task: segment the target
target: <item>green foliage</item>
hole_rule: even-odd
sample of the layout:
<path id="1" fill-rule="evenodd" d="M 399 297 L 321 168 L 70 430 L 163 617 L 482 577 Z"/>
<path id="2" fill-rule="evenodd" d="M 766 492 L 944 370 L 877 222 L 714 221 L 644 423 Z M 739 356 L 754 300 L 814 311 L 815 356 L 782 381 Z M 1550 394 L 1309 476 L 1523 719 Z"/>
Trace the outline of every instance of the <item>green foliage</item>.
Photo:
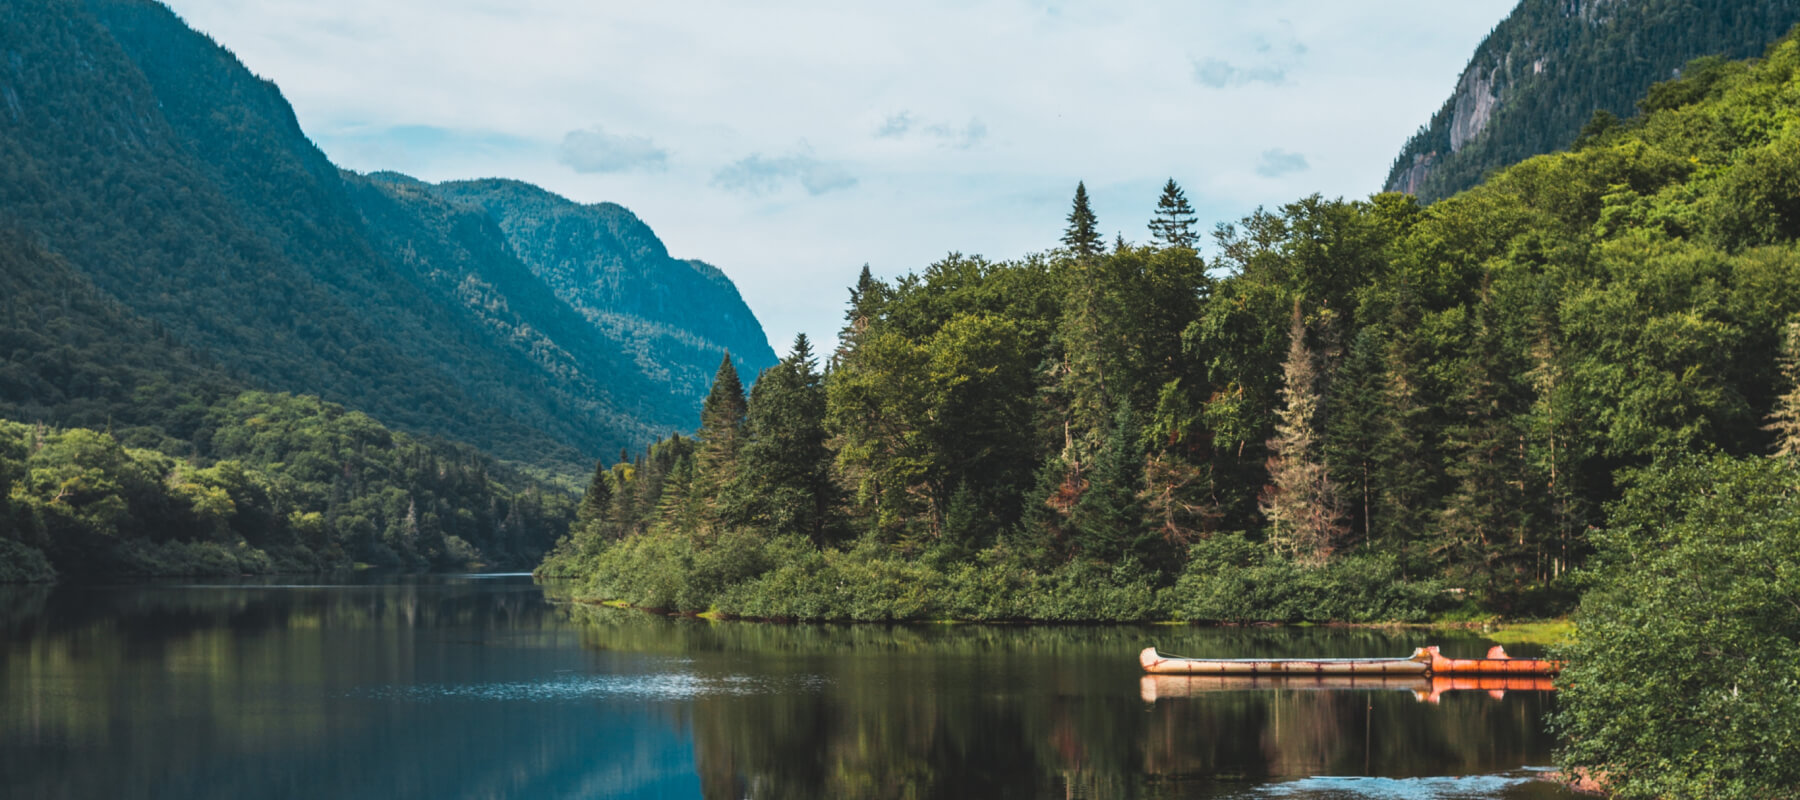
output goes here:
<path id="1" fill-rule="evenodd" d="M 1153 236 L 1162 246 L 1170 248 L 1196 248 L 1200 237 L 1196 230 L 1197 218 L 1183 191 L 1171 177 L 1165 185 L 1158 201 L 1156 214 L 1148 226 Z"/>
<path id="2" fill-rule="evenodd" d="M 0 538 L 0 584 L 21 583 L 44 583 L 54 581 L 57 577 L 57 572 L 41 550 L 8 538 Z M 7 520 L 16 524 L 18 519 Z"/>
<path id="3" fill-rule="evenodd" d="M 1097 219 L 1090 206 L 1084 182 L 1078 182 L 1072 204 L 1072 209 L 1067 219 L 1068 225 L 1063 237 L 1063 245 L 1071 255 L 1083 259 L 1090 259 L 1099 254 L 1101 249 L 1101 237 L 1098 231 Z"/>
<path id="4" fill-rule="evenodd" d="M 568 497 L 511 474 L 470 448 L 418 440 L 387 430 L 365 415 L 308 397 L 245 392 L 208 408 L 195 441 L 180 443 L 175 449 L 201 455 L 176 457 L 158 451 L 127 447 L 111 434 L 85 429 L 58 429 L 0 421 L 0 485 L 8 489 L 0 513 L 7 541 L 7 571 L 15 579 L 38 579 L 50 564 L 62 576 L 228 574 L 334 570 L 358 562 L 414 567 L 536 563 L 568 526 L 574 510 Z"/>
<path id="5" fill-rule="evenodd" d="M 111 431 L 133 446 L 165 448 L 192 439 L 198 411 L 247 387 L 313 394 L 362 410 L 397 430 L 453 438 L 552 473 L 576 475 L 593 456 L 647 443 L 692 418 L 720 352 L 730 347 L 754 370 L 775 362 L 758 325 L 724 275 L 709 265 L 672 259 L 648 228 L 621 207 L 580 205 L 524 185 L 496 182 L 432 186 L 391 174 L 364 176 L 339 171 L 304 135 L 280 92 L 161 4 L 131 0 L 46 0 L 9 6 L 2 83 L 15 103 L 0 103 L 0 399 L 0 416 Z"/>
<path id="6" fill-rule="evenodd" d="M 825 428 L 826 392 L 806 335 L 798 334 L 788 357 L 762 374 L 752 390 L 743 449 L 734 485 L 728 489 L 737 507 L 735 519 L 764 530 L 801 533 L 822 545 L 840 534 L 839 493 L 830 472 L 832 457 Z"/>
<path id="7" fill-rule="evenodd" d="M 1275 557 L 1240 533 L 1222 533 L 1191 548 L 1186 569 L 1168 592 L 1174 616 L 1181 619 L 1227 622 L 1335 620 L 1348 622 L 1423 621 L 1450 604 L 1440 586 L 1432 582 L 1406 581 L 1392 555 L 1360 555 L 1310 567 Z"/>
<path id="8" fill-rule="evenodd" d="M 1475 51 L 1453 94 L 1400 151 L 1384 185 L 1390 191 L 1408 191 L 1430 202 L 1471 188 L 1496 171 L 1536 155 L 1605 142 L 1613 125 L 1605 120 L 1631 116 L 1635 108 L 1647 114 L 1689 106 L 1706 97 L 1717 84 L 1744 70 L 1740 59 L 1762 54 L 1765 46 L 1800 21 L 1800 9 L 1785 0 L 1697 3 L 1656 0 L 1619 4 L 1593 1 L 1523 0 Z"/>
<path id="9" fill-rule="evenodd" d="M 1420 621 L 1437 614 L 1546 616 L 1571 608 L 1575 580 L 1625 476 L 1670 452 L 1768 453 L 1793 379 L 1781 367 L 1782 332 L 1800 310 L 1800 251 L 1786 225 L 1786 156 L 1800 124 L 1800 43 L 1776 44 L 1764 61 L 1712 69 L 1689 98 L 1593 133 L 1580 151 L 1531 159 L 1462 194 L 1426 207 L 1392 194 L 1357 202 L 1309 197 L 1221 228 L 1210 266 L 1188 246 L 1122 247 L 995 262 L 956 254 L 890 283 L 859 275 L 843 335 L 823 376 L 790 362 L 765 375 L 749 399 L 739 461 L 720 492 L 674 478 L 658 483 L 656 460 L 612 467 L 614 540 L 576 534 L 547 569 L 591 577 L 591 593 L 680 610 L 792 619 L 1126 619 Z M 845 490 L 842 536 L 818 537 L 809 521 L 818 479 Z M 703 525 L 687 510 L 718 502 L 739 511 Z"/>
<path id="10" fill-rule="evenodd" d="M 1682 455 L 1631 474 L 1629 491 L 1614 509 L 1610 528 L 1596 535 L 1599 551 L 1589 591 L 1576 618 L 1577 640 L 1563 651 L 1571 665 L 1558 680 L 1563 690 L 1555 725 L 1564 738 L 1563 764 L 1598 778 L 1613 797 L 1800 798 L 1800 743 L 1790 734 L 1800 727 L 1800 498 L 1800 471 L 1791 460 Z"/>

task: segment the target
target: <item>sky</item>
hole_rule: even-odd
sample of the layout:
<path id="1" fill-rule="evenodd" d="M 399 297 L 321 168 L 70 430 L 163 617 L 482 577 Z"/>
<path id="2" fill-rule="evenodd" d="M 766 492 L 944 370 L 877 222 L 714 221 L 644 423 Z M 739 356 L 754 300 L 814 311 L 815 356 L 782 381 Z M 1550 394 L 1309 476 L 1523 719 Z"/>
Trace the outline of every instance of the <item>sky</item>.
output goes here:
<path id="1" fill-rule="evenodd" d="M 1057 246 L 1077 181 L 1085 181 L 1103 232 L 1141 242 L 1164 180 L 1179 181 L 1206 228 L 1312 194 L 1359 199 L 1377 191 L 1401 145 L 1449 96 L 1472 51 L 1516 0 L 1329 0 L 1048 2 L 1044 0 L 915 0 L 911 3 L 553 0 L 167 0 L 186 21 L 232 50 L 252 71 L 279 84 L 308 135 L 337 165 L 358 171 L 395 170 L 429 181 L 502 176 L 530 181 L 579 202 L 623 204 L 652 227 L 676 257 L 706 260 L 730 275 L 780 354 L 799 331 L 819 342 L 835 341 L 850 286 L 864 263 L 883 278 L 920 270 L 952 251 L 1006 260 Z"/>

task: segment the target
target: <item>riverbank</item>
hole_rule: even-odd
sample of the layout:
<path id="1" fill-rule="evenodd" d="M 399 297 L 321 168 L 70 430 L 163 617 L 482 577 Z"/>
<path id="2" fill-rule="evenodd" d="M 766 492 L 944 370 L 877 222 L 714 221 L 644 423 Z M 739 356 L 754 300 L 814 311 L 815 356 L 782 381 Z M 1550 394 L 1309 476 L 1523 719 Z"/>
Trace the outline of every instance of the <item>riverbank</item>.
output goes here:
<path id="1" fill-rule="evenodd" d="M 1303 622 L 1263 621 L 1155 620 L 1033 620 L 1029 619 L 981 620 L 947 618 L 886 621 L 843 619 L 806 619 L 749 617 L 713 609 L 697 612 L 638 606 L 619 599 L 603 599 L 558 593 L 553 587 L 545 586 L 546 594 L 554 600 L 580 606 L 612 608 L 658 616 L 697 619 L 717 622 L 734 621 L 776 624 L 867 624 L 871 622 L 931 625 L 1017 625 L 1021 626 L 1069 624 L 1186 626 L 1236 628 L 1338 628 L 1386 631 L 1419 630 L 1475 634 L 1502 645 L 1561 646 L 1575 641 L 1575 626 L 1571 619 L 1527 620 L 1490 619 L 1479 621 L 1448 620 L 1444 619 L 1421 622 L 1387 621 L 1311 621 Z"/>

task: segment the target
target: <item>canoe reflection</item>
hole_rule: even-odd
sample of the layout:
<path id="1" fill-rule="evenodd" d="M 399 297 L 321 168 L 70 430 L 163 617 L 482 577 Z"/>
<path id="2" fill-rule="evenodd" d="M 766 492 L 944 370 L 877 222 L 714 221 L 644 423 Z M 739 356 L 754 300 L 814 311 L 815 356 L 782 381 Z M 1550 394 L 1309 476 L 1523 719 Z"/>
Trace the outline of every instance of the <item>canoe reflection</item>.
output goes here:
<path id="1" fill-rule="evenodd" d="M 1327 691 L 1410 691 L 1418 701 L 1438 703 L 1444 693 L 1455 691 L 1484 691 L 1496 699 L 1503 698 L 1506 691 L 1554 691 L 1553 678 L 1542 675 L 1493 676 L 1423 675 L 1143 675 L 1140 684 L 1141 697 L 1146 703 L 1218 692 L 1270 690 Z"/>

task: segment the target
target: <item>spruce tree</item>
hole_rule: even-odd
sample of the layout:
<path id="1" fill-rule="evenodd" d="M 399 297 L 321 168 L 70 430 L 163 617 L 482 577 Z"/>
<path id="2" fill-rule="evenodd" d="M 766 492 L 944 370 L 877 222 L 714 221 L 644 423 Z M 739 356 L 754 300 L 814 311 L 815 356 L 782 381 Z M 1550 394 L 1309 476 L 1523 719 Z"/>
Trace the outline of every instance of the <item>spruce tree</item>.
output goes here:
<path id="1" fill-rule="evenodd" d="M 840 330 L 838 347 L 831 359 L 834 366 L 855 348 L 870 325 L 879 315 L 887 293 L 885 285 L 873 278 L 869 265 L 864 263 L 860 271 L 857 283 L 849 289 L 850 297 L 845 316 L 845 326 Z"/>
<path id="2" fill-rule="evenodd" d="M 710 509 L 718 510 L 720 500 L 719 493 L 734 477 L 743 438 L 743 430 L 747 407 L 742 385 L 730 354 L 725 353 L 702 409 L 701 426 L 696 436 L 698 442 L 696 491 L 700 493 L 700 501 Z"/>
<path id="3" fill-rule="evenodd" d="M 1097 219 L 1090 207 L 1088 195 L 1083 182 L 1079 182 L 1074 196 L 1072 210 L 1067 219 L 1068 226 L 1062 239 L 1063 244 L 1070 254 L 1081 260 L 1090 260 L 1098 256 L 1102 249 L 1102 239 L 1098 231 Z"/>
<path id="4" fill-rule="evenodd" d="M 1143 454 L 1138 428 L 1128 405 L 1121 404 L 1115 414 L 1105 443 L 1089 476 L 1089 485 L 1070 513 L 1070 521 L 1076 529 L 1076 540 L 1086 556 L 1113 563 L 1126 555 L 1146 556 L 1147 544 L 1154 538 L 1145 523 L 1142 501 Z"/>
<path id="5" fill-rule="evenodd" d="M 1779 365 L 1784 392 L 1777 400 L 1766 428 L 1775 435 L 1774 452 L 1777 457 L 1800 458 L 1800 320 L 1785 325 Z"/>
<path id="6" fill-rule="evenodd" d="M 1431 409 L 1420 399 L 1420 367 L 1405 341 L 1391 341 L 1386 357 L 1384 387 L 1381 395 L 1383 424 L 1377 443 L 1375 482 L 1380 510 L 1372 526 L 1375 538 L 1387 547 L 1399 549 L 1403 571 L 1411 569 L 1408 546 L 1417 533 L 1429 528 L 1431 521 L 1431 502 L 1438 495 L 1437 476 L 1443 471 L 1427 434 Z M 1411 331 L 1417 320 L 1401 313 L 1392 330 Z"/>
<path id="7" fill-rule="evenodd" d="M 1372 541 L 1372 527 L 1378 513 L 1377 498 L 1379 488 L 1374 479 L 1378 445 L 1386 424 L 1382 394 L 1386 376 L 1381 348 L 1383 330 L 1371 325 L 1358 332 L 1342 365 L 1334 376 L 1329 393 L 1325 448 L 1326 456 L 1355 530 L 1365 543 Z"/>
<path id="8" fill-rule="evenodd" d="M 796 336 L 789 356 L 763 374 L 751 391 L 737 481 L 732 488 L 732 516 L 736 521 L 754 524 L 776 533 L 800 533 L 823 545 L 834 528 L 831 517 L 837 505 L 837 492 L 830 473 L 832 458 L 825 429 L 826 395 L 808 337 L 803 333 Z"/>
<path id="9" fill-rule="evenodd" d="M 578 539 L 585 539 L 594 534 L 597 525 L 604 520 L 612 504 L 612 489 L 609 478 L 609 467 L 602 461 L 598 461 L 578 511 L 574 529 Z"/>
<path id="10" fill-rule="evenodd" d="M 1299 562 L 1313 565 L 1322 564 L 1343 538 L 1344 527 L 1336 491 L 1322 458 L 1319 440 L 1320 406 L 1319 376 L 1316 361 L 1306 342 L 1306 326 L 1297 302 L 1290 323 L 1290 348 L 1284 364 L 1283 409 L 1277 413 L 1276 436 L 1267 444 L 1273 453 L 1267 464 L 1271 483 L 1258 502 L 1270 525 L 1269 540 L 1279 554 Z"/>
<path id="11" fill-rule="evenodd" d="M 1196 232 L 1197 216 L 1178 184 L 1171 177 L 1166 183 L 1159 199 L 1155 216 L 1148 226 L 1156 240 L 1162 243 L 1165 247 L 1195 249 L 1200 235 Z"/>
<path id="12" fill-rule="evenodd" d="M 1456 483 L 1439 515 L 1434 550 L 1447 558 L 1453 568 L 1497 579 L 1503 561 L 1520 561 L 1531 545 L 1527 534 L 1529 513 L 1519 415 L 1526 401 L 1510 377 L 1524 373 L 1524 364 L 1506 348 L 1495 320 L 1493 302 L 1486 297 L 1477 307 L 1472 352 L 1463 362 L 1457 390 L 1449 405 L 1455 416 L 1445 433 L 1446 474 Z"/>

